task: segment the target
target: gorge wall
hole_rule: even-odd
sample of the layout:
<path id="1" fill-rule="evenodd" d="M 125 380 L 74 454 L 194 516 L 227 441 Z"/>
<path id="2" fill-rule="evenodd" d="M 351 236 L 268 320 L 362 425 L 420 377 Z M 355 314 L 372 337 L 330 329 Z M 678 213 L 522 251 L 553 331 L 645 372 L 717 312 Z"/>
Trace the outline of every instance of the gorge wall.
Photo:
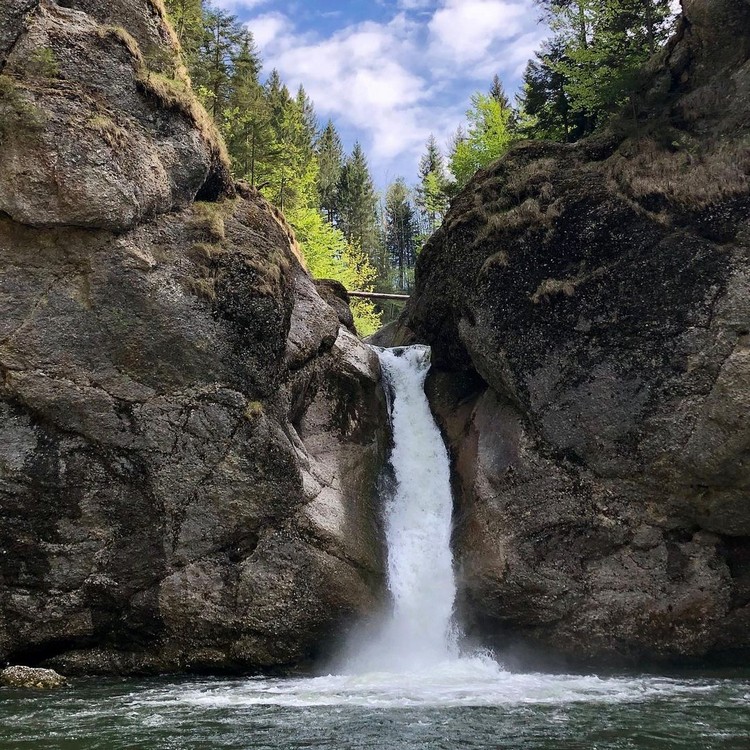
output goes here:
<path id="1" fill-rule="evenodd" d="M 52 664 L 68 672 L 139 672 L 286 668 L 311 658 L 354 617 L 371 611 L 383 593 L 383 555 L 373 498 L 388 436 L 377 357 L 355 337 L 344 291 L 310 280 L 284 218 L 249 186 L 233 184 L 221 139 L 195 99 L 159 0 L 9 0 L 0 7 L 0 553 L 0 661 Z M 472 180 L 418 260 L 417 288 L 397 329 L 380 336 L 384 343 L 429 342 L 436 360 L 427 388 L 452 452 L 457 524 L 454 537 L 461 606 L 470 633 L 503 648 L 516 644 L 578 661 L 636 662 L 748 652 L 750 640 L 750 4 L 746 0 L 687 0 L 678 34 L 651 70 L 636 111 L 579 144 L 524 143 Z"/>
<path id="2" fill-rule="evenodd" d="M 221 140 L 192 93 L 159 0 L 11 0 L 0 7 L 0 588 L 0 662 L 50 663 L 68 672 L 138 672 L 285 667 L 308 659 L 348 620 L 371 609 L 383 590 L 382 550 L 371 496 L 385 447 L 387 421 L 377 358 L 353 333 L 345 296 L 331 284 L 316 288 L 300 261 L 291 231 L 279 213 L 247 186 L 233 186 Z"/>
<path id="3" fill-rule="evenodd" d="M 433 346 L 436 368 L 429 382 L 430 397 L 451 447 L 457 500 L 455 542 L 463 614 L 472 632 L 504 649 L 516 645 L 578 661 L 634 662 L 747 652 L 750 647 L 750 82 L 750 4 L 745 0 L 686 0 L 677 35 L 651 69 L 634 120 L 632 113 L 574 146 L 540 142 L 521 144 L 476 177 L 453 203 L 443 226 L 430 240 L 418 260 L 416 290 L 397 328 L 380 336 L 389 342 L 420 341 Z"/>

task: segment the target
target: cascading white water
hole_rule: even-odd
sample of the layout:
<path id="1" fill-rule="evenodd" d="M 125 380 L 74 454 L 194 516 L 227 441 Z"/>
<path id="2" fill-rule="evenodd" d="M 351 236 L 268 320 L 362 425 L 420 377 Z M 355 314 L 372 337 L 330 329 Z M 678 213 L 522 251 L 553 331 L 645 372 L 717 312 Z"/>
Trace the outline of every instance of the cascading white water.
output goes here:
<path id="1" fill-rule="evenodd" d="M 393 448 L 390 460 L 396 483 L 395 490 L 387 500 L 385 511 L 385 526 L 388 555 L 388 583 L 393 603 L 392 614 L 348 662 L 349 671 L 398 671 L 430 668 L 457 656 L 452 617 L 456 590 L 450 545 L 452 506 L 448 455 L 440 433 L 433 419 L 424 390 L 424 382 L 430 366 L 430 349 L 426 345 L 378 350 L 386 386 L 390 396 Z"/>

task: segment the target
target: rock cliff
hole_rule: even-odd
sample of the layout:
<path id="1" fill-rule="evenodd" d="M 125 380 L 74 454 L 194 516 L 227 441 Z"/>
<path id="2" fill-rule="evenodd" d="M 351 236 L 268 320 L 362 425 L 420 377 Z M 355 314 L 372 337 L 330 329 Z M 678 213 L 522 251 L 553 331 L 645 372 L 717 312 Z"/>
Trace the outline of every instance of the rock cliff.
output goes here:
<path id="1" fill-rule="evenodd" d="M 745 0 L 686 0 L 677 35 L 651 69 L 635 120 L 632 113 L 575 146 L 540 142 L 522 144 L 477 176 L 453 203 L 446 220 L 418 259 L 416 291 L 394 336 L 432 344 L 437 368 L 430 380 L 430 396 L 452 449 L 457 500 L 455 542 L 463 610 L 473 632 L 503 649 L 515 645 L 576 660 L 624 662 L 698 657 L 750 650 L 750 118 L 750 4 Z"/>
<path id="2" fill-rule="evenodd" d="M 232 185 L 222 142 L 192 93 L 159 0 L 11 0 L 0 7 L 0 516 L 0 661 L 58 664 L 65 672 L 145 672 L 194 669 L 260 669 L 297 665 L 318 651 L 348 620 L 370 609 L 382 590 L 382 554 L 372 494 L 385 445 L 386 418 L 377 357 L 350 332 L 344 303 L 333 286 L 324 302 L 301 262 L 284 218 L 250 188 Z"/>

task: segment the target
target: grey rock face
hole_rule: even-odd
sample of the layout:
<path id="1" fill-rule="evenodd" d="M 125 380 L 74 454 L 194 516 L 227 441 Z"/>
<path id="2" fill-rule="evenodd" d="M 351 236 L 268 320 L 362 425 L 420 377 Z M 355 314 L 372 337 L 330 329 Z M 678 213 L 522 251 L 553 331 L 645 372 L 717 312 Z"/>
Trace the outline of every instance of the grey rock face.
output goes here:
<path id="1" fill-rule="evenodd" d="M 376 356 L 339 324 L 290 250 L 286 234 L 262 201 L 239 200 L 198 205 L 121 235 L 72 229 L 41 230 L 0 219 L 0 513 L 0 659 L 46 654 L 67 671 L 148 671 L 170 669 L 260 668 L 298 663 L 311 655 L 351 618 L 370 609 L 382 587 L 382 557 L 372 492 L 385 444 L 385 415 Z"/>
<path id="2" fill-rule="evenodd" d="M 356 333 L 353 315 L 349 305 L 350 299 L 346 288 L 339 282 L 335 280 L 325 279 L 315 279 L 315 285 L 318 293 L 326 302 L 330 306 L 335 310 L 340 323 L 348 328 L 352 333 Z"/>
<path id="3" fill-rule="evenodd" d="M 69 0 L 63 5 L 43 1 L 3 4 L 0 11 L 0 518 L 0 661 L 61 664 L 66 672 L 138 673 L 174 670 L 245 670 L 297 666 L 326 648 L 354 618 L 371 610 L 382 591 L 383 557 L 373 492 L 385 448 L 387 423 L 378 360 L 339 320 L 344 311 L 325 304 L 301 263 L 291 229 L 281 214 L 247 185 L 236 199 L 219 141 L 183 79 L 172 33 L 151 0 Z"/>
<path id="4" fill-rule="evenodd" d="M 686 5 L 687 18 L 644 91 L 639 124 L 623 123 L 574 146 L 542 143 L 523 144 L 476 177 L 454 203 L 445 223 L 419 256 L 417 290 L 401 323 L 433 347 L 440 372 L 430 378 L 431 397 L 452 447 L 458 495 L 456 543 L 463 607 L 475 630 L 499 646 L 516 643 L 578 659 L 620 662 L 702 656 L 750 649 L 750 533 L 750 431 L 750 262 L 750 164 L 747 151 L 750 73 L 750 6 L 743 0 L 709 3 L 696 0 Z"/>
<path id="5" fill-rule="evenodd" d="M 210 198 L 234 192 L 228 177 L 228 162 L 212 123 L 192 95 L 168 27 L 148 0 L 121 0 L 117 3 L 68 2 L 65 8 L 47 0 L 32 3 L 3 5 L 0 21 L 6 48 L 0 67 L 0 209 L 18 222 L 34 226 L 74 226 L 122 230 L 134 227 L 139 221 L 189 204 L 200 191 Z"/>

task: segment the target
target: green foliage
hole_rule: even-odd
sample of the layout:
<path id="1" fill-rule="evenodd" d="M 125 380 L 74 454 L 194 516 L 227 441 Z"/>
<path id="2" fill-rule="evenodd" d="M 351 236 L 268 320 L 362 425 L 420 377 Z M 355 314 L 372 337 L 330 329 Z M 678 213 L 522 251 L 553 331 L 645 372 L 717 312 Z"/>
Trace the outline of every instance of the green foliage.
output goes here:
<path id="1" fill-rule="evenodd" d="M 50 79 L 58 77 L 60 72 L 59 63 L 52 49 L 48 47 L 41 47 L 34 50 L 27 61 L 26 67 L 26 71 L 30 76 Z"/>
<path id="2" fill-rule="evenodd" d="M 304 87 L 300 84 L 295 101 L 295 107 L 299 117 L 300 126 L 296 133 L 296 144 L 304 159 L 309 160 L 313 158 L 316 154 L 315 145 L 318 135 L 318 123 L 317 118 L 312 101 L 308 97 Z"/>
<path id="3" fill-rule="evenodd" d="M 244 411 L 244 416 L 248 421 L 253 422 L 263 415 L 264 410 L 262 401 L 249 401 Z"/>
<path id="4" fill-rule="evenodd" d="M 344 161 L 344 152 L 342 144 L 333 122 L 329 120 L 317 142 L 316 150 L 318 162 L 318 180 L 317 187 L 320 200 L 320 206 L 326 215 L 328 221 L 332 223 L 336 222 L 340 214 L 340 184 Z"/>
<path id="5" fill-rule="evenodd" d="M 2 142 L 2 138 L 12 132 L 16 134 L 27 134 L 40 129 L 44 124 L 46 114 L 25 97 L 23 86 L 14 78 L 8 75 L 0 74 L 0 143 Z"/>
<path id="6" fill-rule="evenodd" d="M 420 224 L 417 246 L 419 249 L 428 236 L 433 233 L 440 225 L 447 210 L 448 202 L 447 192 L 448 184 L 445 175 L 445 166 L 443 157 L 433 134 L 426 143 L 426 153 L 421 157 L 419 165 L 419 173 L 420 181 L 416 191 L 416 203 L 420 213 Z"/>
<path id="7" fill-rule="evenodd" d="M 510 110 L 511 106 L 499 76 L 495 73 L 489 92 L 489 96 L 498 102 L 501 108 L 505 110 Z"/>
<path id="8" fill-rule="evenodd" d="M 634 98 L 641 84 L 641 72 L 646 61 L 666 39 L 671 27 L 669 0 L 542 0 L 547 20 L 555 34 L 530 63 L 524 76 L 521 129 L 526 136 L 573 141 L 592 131 L 611 114 L 628 105 L 635 111 Z"/>
<path id="9" fill-rule="evenodd" d="M 598 118 L 621 107 L 637 89 L 640 81 L 640 72 L 648 58 L 655 52 L 657 42 L 663 41 L 668 27 L 665 22 L 669 14 L 668 0 L 610 0 L 589 4 L 579 0 L 587 26 L 570 36 L 570 10 L 562 10 L 558 13 L 561 28 L 560 33 L 567 36 L 566 55 L 556 63 L 557 69 L 567 78 L 567 88 L 573 107 Z"/>
<path id="10" fill-rule="evenodd" d="M 312 140 L 306 140 L 306 126 L 305 115 L 299 103 L 291 97 L 286 86 L 281 83 L 278 72 L 274 70 L 265 86 L 266 105 L 271 137 L 268 142 L 268 158 L 258 165 L 258 182 L 264 186 L 264 192 L 282 211 L 291 209 L 298 205 L 307 205 L 314 200 L 314 183 L 316 168 Z"/>
<path id="11" fill-rule="evenodd" d="M 349 242 L 362 249 L 372 260 L 378 256 L 379 242 L 376 220 L 377 199 L 364 152 L 359 143 L 355 143 L 352 153 L 346 160 L 343 166 L 339 183 L 339 218 L 338 225 Z M 384 270 L 381 266 L 378 270 L 381 278 Z"/>
<path id="12" fill-rule="evenodd" d="M 459 132 L 455 138 L 449 161 L 449 168 L 454 177 L 457 188 L 461 189 L 480 168 L 487 166 L 507 151 L 514 138 L 511 126 L 512 111 L 501 104 L 496 98 L 476 92 L 471 98 L 472 106 L 467 112 L 468 128 L 466 134 Z"/>
<path id="13" fill-rule="evenodd" d="M 417 238 L 417 228 L 415 220 L 415 212 L 411 202 L 410 193 L 403 178 L 399 178 L 386 190 L 385 205 L 385 247 L 388 254 L 389 265 L 393 270 L 392 286 L 399 291 L 409 291 L 413 284 L 413 271 L 416 258 Z"/>
<path id="14" fill-rule="evenodd" d="M 191 70 L 191 77 L 202 98 L 202 103 L 220 126 L 230 97 L 230 88 L 235 56 L 239 55 L 244 48 L 254 49 L 251 33 L 234 16 L 221 9 L 210 9 L 203 12 L 202 35 Z"/>
<path id="15" fill-rule="evenodd" d="M 558 38 L 544 44 L 534 59 L 529 61 L 523 79 L 522 107 L 518 129 L 521 134 L 528 138 L 541 138 L 565 142 L 571 142 L 581 137 L 589 127 L 589 118 L 580 110 L 574 110 L 567 87 L 568 77 L 562 71 L 561 63 L 565 58 L 565 47 Z"/>
<path id="16" fill-rule="evenodd" d="M 341 282 L 348 290 L 372 291 L 377 273 L 366 254 L 356 246 L 349 243 L 341 231 L 326 221 L 317 209 L 299 208 L 290 212 L 289 218 L 301 247 L 309 270 L 314 277 L 334 279 Z M 366 336 L 376 331 L 380 326 L 380 317 L 372 303 L 366 300 L 354 300 L 351 305 L 356 327 L 360 335 Z"/>
<path id="17" fill-rule="evenodd" d="M 245 179 L 254 186 L 258 183 L 258 176 L 263 170 L 263 166 L 273 159 L 277 147 L 271 127 L 270 111 L 259 78 L 261 63 L 251 35 L 242 39 L 232 59 L 233 63 L 229 83 L 229 91 L 226 97 L 227 104 L 222 117 L 222 130 L 231 156 L 235 174 Z"/>
<path id="18" fill-rule="evenodd" d="M 382 324 L 382 313 L 371 301 L 363 299 L 351 299 L 350 306 L 358 334 L 362 337 L 366 337 L 371 335 L 381 328 Z"/>
<path id="19" fill-rule="evenodd" d="M 166 6 L 174 29 L 183 52 L 189 65 L 193 64 L 198 52 L 204 34 L 204 10 L 202 0 L 166 0 Z"/>

